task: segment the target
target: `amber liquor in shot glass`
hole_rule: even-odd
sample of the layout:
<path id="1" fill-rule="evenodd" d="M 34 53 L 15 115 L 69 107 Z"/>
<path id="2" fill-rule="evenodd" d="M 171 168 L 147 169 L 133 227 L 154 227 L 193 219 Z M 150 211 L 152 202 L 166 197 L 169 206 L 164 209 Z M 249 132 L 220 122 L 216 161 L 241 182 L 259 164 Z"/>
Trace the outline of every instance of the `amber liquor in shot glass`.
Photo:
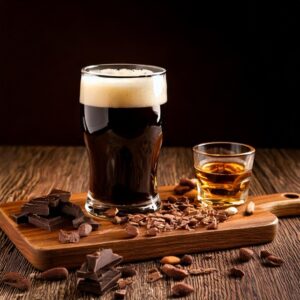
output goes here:
<path id="1" fill-rule="evenodd" d="M 199 183 L 198 195 L 200 200 L 215 206 L 220 206 L 241 205 L 246 201 L 248 194 L 252 171 L 255 153 L 255 149 L 251 146 L 244 144 L 229 142 L 211 142 L 197 145 L 193 147 L 195 173 Z"/>

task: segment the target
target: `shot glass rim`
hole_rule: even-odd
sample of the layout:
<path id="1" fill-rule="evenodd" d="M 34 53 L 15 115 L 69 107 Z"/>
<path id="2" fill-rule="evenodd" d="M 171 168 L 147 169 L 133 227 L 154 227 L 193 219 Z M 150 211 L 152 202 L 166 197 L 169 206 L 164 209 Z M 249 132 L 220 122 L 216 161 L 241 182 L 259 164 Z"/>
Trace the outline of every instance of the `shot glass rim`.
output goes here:
<path id="1" fill-rule="evenodd" d="M 103 64 L 98 64 L 90 65 L 86 66 L 81 69 L 81 74 L 91 75 L 100 77 L 111 78 L 121 78 L 119 79 L 125 78 L 123 79 L 132 78 L 137 78 L 152 77 L 166 74 L 166 69 L 162 67 L 153 65 L 142 64 L 130 63 L 107 63 Z M 133 66 L 138 68 L 150 70 L 154 73 L 150 74 L 144 75 L 137 75 L 131 76 L 133 75 L 123 76 L 110 75 L 100 74 L 94 70 L 97 68 L 101 68 L 102 67 L 119 69 L 123 67 L 125 68 L 132 67 L 134 67 Z"/>
<path id="2" fill-rule="evenodd" d="M 217 141 L 215 142 L 207 142 L 198 144 L 194 146 L 193 147 L 193 152 L 197 153 L 198 154 L 202 154 L 207 156 L 218 157 L 234 157 L 245 156 L 249 155 L 254 154 L 256 150 L 255 149 L 254 147 L 248 144 L 236 142 L 224 141 Z M 208 145 L 212 145 L 214 144 L 216 145 L 221 144 L 228 144 L 242 146 L 246 147 L 250 150 L 244 152 L 228 154 L 211 153 L 205 152 L 207 151 L 197 149 L 198 147 Z"/>

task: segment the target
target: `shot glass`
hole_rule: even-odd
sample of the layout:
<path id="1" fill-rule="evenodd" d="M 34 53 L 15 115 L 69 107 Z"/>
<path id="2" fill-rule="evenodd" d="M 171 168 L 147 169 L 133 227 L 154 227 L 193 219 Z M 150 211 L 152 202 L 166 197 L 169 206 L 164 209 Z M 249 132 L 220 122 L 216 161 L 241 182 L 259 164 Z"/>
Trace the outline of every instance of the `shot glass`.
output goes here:
<path id="1" fill-rule="evenodd" d="M 255 154 L 255 150 L 252 146 L 244 144 L 232 142 L 211 142 L 199 144 L 193 147 L 194 163 L 195 174 L 198 180 L 198 196 L 199 200 L 217 207 L 223 207 L 243 204 L 247 199 Z"/>

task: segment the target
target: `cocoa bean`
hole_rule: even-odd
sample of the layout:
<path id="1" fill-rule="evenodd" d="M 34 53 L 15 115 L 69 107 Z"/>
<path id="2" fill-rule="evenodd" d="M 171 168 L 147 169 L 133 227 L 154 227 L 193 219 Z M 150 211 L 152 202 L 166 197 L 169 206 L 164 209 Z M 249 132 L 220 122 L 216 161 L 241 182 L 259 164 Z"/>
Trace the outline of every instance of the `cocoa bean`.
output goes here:
<path id="1" fill-rule="evenodd" d="M 271 255 L 267 256 L 265 260 L 266 260 L 266 265 L 269 266 L 273 267 L 277 267 L 281 266 L 284 262 L 284 260 L 279 257 L 278 257 L 274 255 Z"/>
<path id="2" fill-rule="evenodd" d="M 162 275 L 157 269 L 157 271 L 151 272 L 150 271 L 147 278 L 147 282 L 154 282 L 164 277 Z"/>
<path id="3" fill-rule="evenodd" d="M 168 264 L 175 265 L 180 263 L 181 259 L 179 257 L 173 256 L 167 256 L 163 257 L 160 261 L 161 264 Z"/>
<path id="4" fill-rule="evenodd" d="M 146 235 L 149 236 L 156 236 L 159 230 L 158 229 L 153 227 L 154 228 L 151 228 L 146 231 Z"/>
<path id="5" fill-rule="evenodd" d="M 239 257 L 240 261 L 245 262 L 246 262 L 253 258 L 254 253 L 251 249 L 247 248 L 240 248 L 239 251 Z"/>
<path id="6" fill-rule="evenodd" d="M 260 258 L 264 259 L 265 258 L 271 255 L 274 255 L 272 253 L 267 250 L 261 250 L 260 254 Z"/>
<path id="7" fill-rule="evenodd" d="M 161 271 L 169 277 L 173 278 L 175 280 L 181 280 L 188 276 L 188 272 L 185 270 L 177 268 L 172 265 L 168 264 L 166 264 L 161 267 Z"/>
<path id="8" fill-rule="evenodd" d="M 125 232 L 127 233 L 128 237 L 133 238 L 139 235 L 139 229 L 137 227 L 130 224 L 128 224 L 125 228 Z"/>
<path id="9" fill-rule="evenodd" d="M 186 178 L 181 178 L 179 182 L 179 185 L 183 186 L 187 186 L 191 188 L 192 189 L 194 189 L 196 187 L 196 183 L 190 179 Z"/>
<path id="10" fill-rule="evenodd" d="M 191 190 L 192 189 L 188 186 L 184 186 L 179 185 L 175 186 L 174 191 L 174 193 L 178 195 L 182 195 Z"/>
<path id="11" fill-rule="evenodd" d="M 30 289 L 31 285 L 31 284 L 30 280 L 19 273 L 17 272 L 7 272 L 9 273 L 5 273 L 1 279 L 1 283 L 2 282 L 5 284 L 18 289 L 22 291 L 26 291 Z"/>
<path id="12" fill-rule="evenodd" d="M 197 269 L 189 269 L 189 274 L 192 275 L 204 275 L 212 273 L 218 270 L 215 268 L 199 268 Z"/>
<path id="13" fill-rule="evenodd" d="M 237 278 L 242 278 L 245 274 L 243 271 L 237 268 L 233 267 L 234 268 L 231 268 L 229 272 L 230 276 Z"/>
<path id="14" fill-rule="evenodd" d="M 187 254 L 183 256 L 180 261 L 180 264 L 183 265 L 187 266 L 192 264 L 193 262 L 193 257 L 191 255 L 187 255 Z"/>
<path id="15" fill-rule="evenodd" d="M 68 271 L 66 268 L 62 267 L 56 267 L 47 270 L 35 276 L 37 277 L 34 278 L 44 280 L 55 281 L 67 279 L 68 275 Z"/>
<path id="16" fill-rule="evenodd" d="M 178 297 L 184 297 L 194 292 L 194 288 L 190 285 L 187 284 L 183 282 L 175 284 L 172 288 L 172 295 Z"/>

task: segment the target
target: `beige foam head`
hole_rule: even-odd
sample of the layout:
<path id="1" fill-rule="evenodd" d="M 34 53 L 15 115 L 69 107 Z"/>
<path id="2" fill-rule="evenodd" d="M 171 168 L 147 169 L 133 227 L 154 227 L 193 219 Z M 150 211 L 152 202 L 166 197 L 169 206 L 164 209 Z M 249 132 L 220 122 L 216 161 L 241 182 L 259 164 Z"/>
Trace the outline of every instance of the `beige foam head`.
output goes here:
<path id="1" fill-rule="evenodd" d="M 91 72 L 83 72 L 81 79 L 80 96 L 80 103 L 91 106 L 100 107 L 124 108 L 139 107 L 149 107 L 164 104 L 167 100 L 167 88 L 165 72 L 157 74 L 150 69 L 145 68 L 137 69 L 131 69 L 124 67 L 126 68 L 105 68 L 94 70 Z"/>

